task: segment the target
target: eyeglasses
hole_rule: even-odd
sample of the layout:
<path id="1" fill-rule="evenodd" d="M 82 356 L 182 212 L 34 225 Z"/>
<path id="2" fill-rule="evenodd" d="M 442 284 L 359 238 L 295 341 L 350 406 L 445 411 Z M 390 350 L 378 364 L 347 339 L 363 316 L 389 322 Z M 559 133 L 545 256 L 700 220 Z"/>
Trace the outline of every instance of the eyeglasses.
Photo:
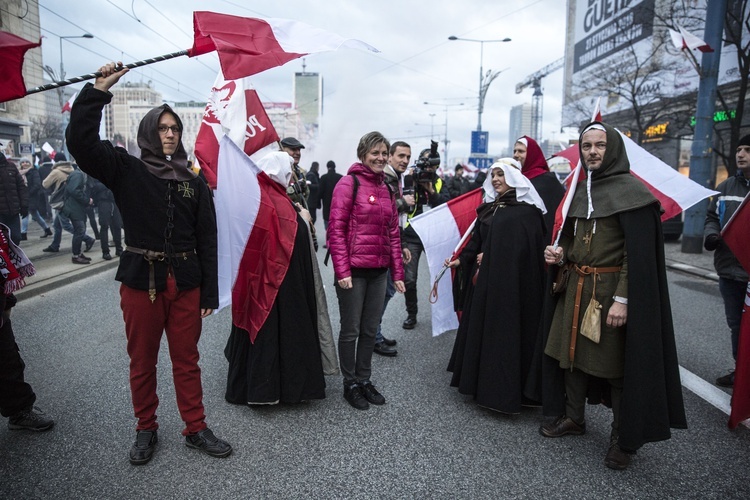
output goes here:
<path id="1" fill-rule="evenodd" d="M 158 128 L 159 133 L 163 135 L 167 134 L 167 131 L 171 130 L 173 134 L 177 135 L 181 133 L 181 128 L 178 126 L 170 126 L 160 125 Z"/>

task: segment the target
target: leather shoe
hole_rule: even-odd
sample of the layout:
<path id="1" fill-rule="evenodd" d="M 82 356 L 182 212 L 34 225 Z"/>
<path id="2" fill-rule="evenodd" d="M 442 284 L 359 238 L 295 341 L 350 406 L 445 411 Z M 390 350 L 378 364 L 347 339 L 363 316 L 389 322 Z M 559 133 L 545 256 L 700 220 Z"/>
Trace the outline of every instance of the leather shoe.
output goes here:
<path id="1" fill-rule="evenodd" d="M 629 465 L 633 454 L 626 452 L 619 447 L 617 434 L 613 432 L 611 438 L 609 448 L 604 461 L 605 464 L 608 468 L 616 470 L 625 470 Z"/>
<path id="2" fill-rule="evenodd" d="M 72 257 L 72 262 L 76 264 L 90 264 L 91 260 L 82 255 L 77 255 Z"/>
<path id="3" fill-rule="evenodd" d="M 716 379 L 716 385 L 723 387 L 732 388 L 734 384 L 735 373 L 733 369 L 731 372 L 723 376 Z"/>
<path id="4" fill-rule="evenodd" d="M 403 322 L 402 327 L 404 329 L 414 329 L 417 323 L 416 317 L 411 315 L 407 317 L 407 319 Z"/>
<path id="5" fill-rule="evenodd" d="M 51 246 L 49 246 L 45 248 L 44 247 L 43 252 L 55 253 L 59 252 L 59 249 L 54 248 Z"/>
<path id="6" fill-rule="evenodd" d="M 363 395 L 368 402 L 375 405 L 381 405 L 385 404 L 386 400 L 376 389 L 370 381 L 366 381 L 361 384 L 362 392 Z"/>
<path id="7" fill-rule="evenodd" d="M 397 350 L 393 347 L 387 345 L 383 342 L 374 344 L 374 352 L 378 354 L 383 356 L 394 357 L 397 355 Z"/>
<path id="8" fill-rule="evenodd" d="M 365 410 L 369 409 L 369 404 L 363 395 L 362 386 L 355 382 L 356 383 L 345 384 L 344 389 L 344 397 L 351 406 L 359 410 Z"/>
<path id="9" fill-rule="evenodd" d="M 383 343 L 388 346 L 395 346 L 397 345 L 397 341 L 395 339 L 391 339 L 383 337 Z"/>
<path id="10" fill-rule="evenodd" d="M 103 259 L 108 261 L 113 259 L 112 258 L 111 254 L 108 253 L 104 253 L 102 257 Z"/>
<path id="11" fill-rule="evenodd" d="M 224 458 L 230 455 L 232 451 L 231 445 L 225 441 L 216 437 L 210 429 L 207 428 L 195 434 L 189 435 L 186 436 L 186 446 L 192 448 L 197 449 L 210 456 L 220 458 Z"/>
<path id="12" fill-rule="evenodd" d="M 569 417 L 563 415 L 552 421 L 541 425 L 539 431 L 543 436 L 555 438 L 567 435 L 581 435 L 585 433 L 585 422 L 581 424 L 578 424 Z"/>
<path id="13" fill-rule="evenodd" d="M 143 465 L 149 462 L 153 455 L 158 439 L 156 430 L 139 430 L 137 434 L 136 440 L 130 449 L 129 458 L 131 464 L 136 465 Z"/>

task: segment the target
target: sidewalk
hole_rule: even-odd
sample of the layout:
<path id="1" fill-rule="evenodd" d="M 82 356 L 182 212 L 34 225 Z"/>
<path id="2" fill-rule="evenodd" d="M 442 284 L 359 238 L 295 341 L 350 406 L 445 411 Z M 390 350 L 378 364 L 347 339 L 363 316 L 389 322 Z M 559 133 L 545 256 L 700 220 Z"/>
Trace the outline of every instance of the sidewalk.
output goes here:
<path id="1" fill-rule="evenodd" d="M 14 294 L 19 300 L 42 294 L 48 291 L 116 267 L 120 261 L 114 254 L 114 247 L 110 248 L 110 253 L 113 258 L 110 262 L 103 260 L 100 243 L 97 239 L 91 250 L 85 254 L 92 259 L 90 264 L 84 265 L 72 263 L 72 235 L 64 230 L 59 253 L 46 253 L 42 250 L 52 243 L 52 236 L 45 238 L 40 238 L 44 233 L 37 223 L 32 220 L 29 224 L 26 242 L 22 241 L 20 246 L 35 266 L 36 274 L 26 280 L 26 287 Z M 93 237 L 93 233 L 87 222 L 87 234 Z"/>

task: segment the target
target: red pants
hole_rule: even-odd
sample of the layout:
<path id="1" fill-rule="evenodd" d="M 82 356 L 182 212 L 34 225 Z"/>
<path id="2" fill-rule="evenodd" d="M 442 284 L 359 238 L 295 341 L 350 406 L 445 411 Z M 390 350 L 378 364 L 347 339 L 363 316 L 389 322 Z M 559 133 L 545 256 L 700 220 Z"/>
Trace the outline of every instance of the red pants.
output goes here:
<path id="1" fill-rule="evenodd" d="M 200 288 L 183 291 L 178 291 L 174 277 L 170 274 L 167 279 L 166 291 L 157 293 L 155 302 L 151 303 L 147 291 L 137 290 L 124 285 L 120 286 L 121 304 L 125 324 L 128 352 L 130 359 L 130 382 L 134 412 L 138 421 L 137 430 L 154 430 L 158 428 L 156 412 L 159 402 L 156 392 L 157 381 L 156 368 L 162 333 L 166 331 L 173 373 L 178 409 L 186 426 L 182 435 L 194 434 L 206 428 L 204 408 L 202 400 L 201 372 L 198 365 L 199 355 L 197 345 L 201 334 L 202 322 L 200 315 Z"/>

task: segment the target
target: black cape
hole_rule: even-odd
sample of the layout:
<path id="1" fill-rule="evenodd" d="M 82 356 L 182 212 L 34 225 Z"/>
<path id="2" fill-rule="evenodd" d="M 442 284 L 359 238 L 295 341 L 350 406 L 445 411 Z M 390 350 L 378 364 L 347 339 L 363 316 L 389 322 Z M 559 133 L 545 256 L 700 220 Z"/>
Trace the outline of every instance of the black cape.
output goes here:
<path id="1" fill-rule="evenodd" d="M 623 230 L 628 258 L 628 313 L 626 333 L 624 381 L 619 429 L 619 445 L 626 451 L 637 451 L 644 443 L 670 439 L 672 428 L 687 428 L 675 341 L 665 264 L 659 205 L 654 204 L 620 213 L 619 218 Z M 526 393 L 529 398 L 542 399 L 544 416 L 559 416 L 565 413 L 564 374 L 557 361 L 543 353 L 557 298 L 548 294 L 545 303 L 543 336 L 537 344 L 536 358 L 540 365 L 541 379 L 529 380 Z M 590 376 L 589 404 L 608 402 L 608 394 L 600 392 L 608 387 L 606 381 Z"/>
<path id="2" fill-rule="evenodd" d="M 491 221 L 487 237 L 482 245 L 483 258 L 473 293 L 465 304 L 449 367 L 453 374 L 451 385 L 459 388 L 460 393 L 474 396 L 477 404 L 505 413 L 520 413 L 523 388 L 530 370 L 538 334 L 544 291 L 544 223 L 541 211 L 533 206 L 521 203 L 497 209 Z"/>
<path id="3" fill-rule="evenodd" d="M 325 382 L 322 365 L 317 325 L 317 311 L 310 244 L 307 223 L 298 216 L 297 232 L 288 270 L 267 319 L 259 331 L 254 344 L 250 343 L 248 332 L 233 325 L 225 351 L 229 366 L 225 398 L 229 403 L 240 404 L 297 403 L 302 401 L 325 398 Z"/>

